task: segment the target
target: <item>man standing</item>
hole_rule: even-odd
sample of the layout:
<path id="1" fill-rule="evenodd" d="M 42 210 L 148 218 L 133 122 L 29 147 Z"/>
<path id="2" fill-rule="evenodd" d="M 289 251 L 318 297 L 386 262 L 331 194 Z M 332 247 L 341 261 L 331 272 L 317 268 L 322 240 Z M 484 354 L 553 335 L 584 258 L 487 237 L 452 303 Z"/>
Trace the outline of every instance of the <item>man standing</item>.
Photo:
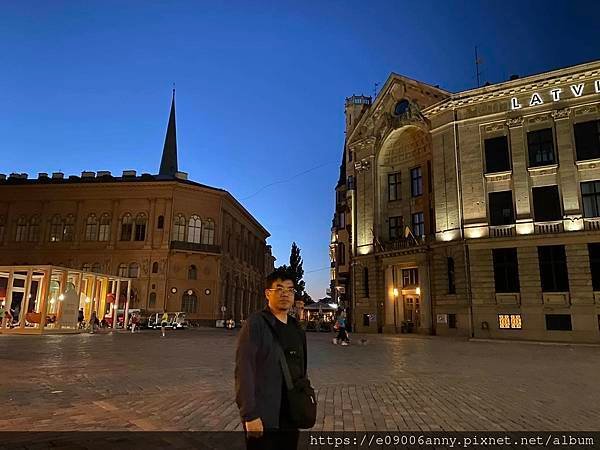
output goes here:
<path id="1" fill-rule="evenodd" d="M 294 302 L 294 283 L 289 273 L 281 267 L 267 277 L 265 293 L 268 304 L 263 311 L 252 313 L 241 328 L 237 346 L 235 374 L 236 402 L 239 407 L 248 449 L 296 449 L 298 444 L 299 431 L 290 419 L 290 408 L 287 397 L 287 389 L 284 379 L 280 358 L 282 348 L 293 382 L 306 376 L 307 366 L 307 357 L 306 336 L 294 317 L 287 315 Z"/>

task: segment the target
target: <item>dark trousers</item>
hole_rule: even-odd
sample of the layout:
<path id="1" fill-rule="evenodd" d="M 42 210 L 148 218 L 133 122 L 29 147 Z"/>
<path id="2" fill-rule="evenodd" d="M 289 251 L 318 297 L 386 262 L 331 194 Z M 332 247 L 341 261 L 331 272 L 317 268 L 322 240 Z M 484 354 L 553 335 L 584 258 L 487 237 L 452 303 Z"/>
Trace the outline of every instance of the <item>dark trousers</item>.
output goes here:
<path id="1" fill-rule="evenodd" d="M 248 437 L 246 434 L 246 446 L 247 450 L 294 450 L 298 448 L 299 434 L 299 430 L 292 425 L 288 419 L 289 415 L 286 410 L 286 406 L 284 403 L 280 412 L 280 425 L 279 429 L 265 429 L 261 438 Z"/>
<path id="2" fill-rule="evenodd" d="M 338 342 L 345 341 L 349 341 L 349 340 L 345 327 L 340 327 L 337 336 Z"/>

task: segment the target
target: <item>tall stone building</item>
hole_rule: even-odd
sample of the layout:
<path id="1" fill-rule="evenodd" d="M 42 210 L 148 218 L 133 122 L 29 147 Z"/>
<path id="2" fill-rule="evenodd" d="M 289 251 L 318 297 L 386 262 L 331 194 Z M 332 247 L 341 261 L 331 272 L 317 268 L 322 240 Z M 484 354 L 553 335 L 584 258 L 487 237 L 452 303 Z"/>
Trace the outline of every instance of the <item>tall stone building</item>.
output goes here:
<path id="1" fill-rule="evenodd" d="M 214 326 L 216 320 L 230 317 L 239 322 L 263 304 L 263 282 L 266 272 L 272 270 L 273 258 L 266 240 L 270 233 L 227 191 L 188 180 L 187 174 L 178 170 L 174 95 L 170 114 L 159 173 L 154 175 L 127 170 L 117 177 L 106 171 L 87 172 L 65 178 L 63 173 L 41 174 L 34 180 L 23 174 L 0 175 L 0 265 L 50 264 L 134 278 L 130 307 L 142 309 L 150 313 L 164 311 L 184 311 L 191 321 Z"/>
<path id="2" fill-rule="evenodd" d="M 347 127 L 342 172 L 336 191 L 336 212 L 332 234 L 332 281 L 338 292 L 343 291 L 352 313 L 354 327 L 361 332 L 392 332 L 405 331 L 481 337 L 569 341 L 600 341 L 600 62 L 598 61 L 456 93 L 392 74 L 374 102 L 355 96 L 346 100 Z"/>

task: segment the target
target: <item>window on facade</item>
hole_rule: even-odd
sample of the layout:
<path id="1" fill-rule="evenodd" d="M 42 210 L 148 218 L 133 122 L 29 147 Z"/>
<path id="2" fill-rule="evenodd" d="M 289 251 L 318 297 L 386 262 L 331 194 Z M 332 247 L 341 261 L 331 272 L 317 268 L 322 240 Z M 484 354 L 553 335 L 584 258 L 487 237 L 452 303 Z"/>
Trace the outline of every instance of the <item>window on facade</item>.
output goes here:
<path id="1" fill-rule="evenodd" d="M 337 261 L 339 266 L 345 265 L 345 244 L 340 242 L 337 247 L 338 253 L 337 257 L 338 255 Z"/>
<path id="2" fill-rule="evenodd" d="M 138 263 L 132 263 L 129 265 L 128 272 L 128 277 L 131 278 L 138 278 L 140 274 L 140 267 Z"/>
<path id="3" fill-rule="evenodd" d="M 514 211 L 513 206 L 512 191 L 503 191 L 499 192 L 493 192 L 489 193 L 490 225 L 495 226 L 514 224 L 515 222 Z"/>
<path id="4" fill-rule="evenodd" d="M 388 200 L 392 201 L 401 200 L 401 175 L 400 171 L 395 173 L 388 174 Z"/>
<path id="5" fill-rule="evenodd" d="M 96 273 L 100 273 L 102 271 L 100 263 L 94 263 L 91 268 L 91 271 Z"/>
<path id="6" fill-rule="evenodd" d="M 62 219 L 60 215 L 54 215 L 51 220 L 50 227 L 50 233 L 49 238 L 50 242 L 58 242 L 62 240 L 63 234 L 63 223 Z"/>
<path id="7" fill-rule="evenodd" d="M 153 262 L 152 267 L 152 273 L 158 273 L 159 267 L 158 262 Z"/>
<path id="8" fill-rule="evenodd" d="M 450 314 L 448 314 L 448 327 L 453 329 L 457 328 L 456 314 L 452 313 Z"/>
<path id="9" fill-rule="evenodd" d="M 128 267 L 127 265 L 123 263 L 118 266 L 118 270 L 117 272 L 118 276 L 124 277 L 128 277 Z"/>
<path id="10" fill-rule="evenodd" d="M 74 215 L 70 214 L 66 217 L 64 224 L 63 235 L 63 240 L 66 241 L 73 241 L 75 232 L 75 219 Z"/>
<path id="11" fill-rule="evenodd" d="M 418 285 L 419 281 L 418 276 L 418 269 L 416 268 L 411 268 L 409 269 L 402 269 L 402 273 L 403 287 L 411 286 L 415 286 Z"/>
<path id="12" fill-rule="evenodd" d="M 85 229 L 84 240 L 89 241 L 93 241 L 97 240 L 98 236 L 98 220 L 95 214 L 90 214 L 86 221 L 86 225 Z"/>
<path id="13" fill-rule="evenodd" d="M 363 314 L 363 326 L 370 326 L 370 315 L 368 314 Z"/>
<path id="14" fill-rule="evenodd" d="M 423 185 L 422 170 L 420 166 L 415 168 L 411 169 L 411 194 L 414 198 L 423 194 Z"/>
<path id="15" fill-rule="evenodd" d="M 28 235 L 28 241 L 31 242 L 38 242 L 40 237 L 40 220 L 38 216 L 33 216 L 30 220 L 29 224 Z"/>
<path id="16" fill-rule="evenodd" d="M 159 229 L 163 229 L 164 227 L 164 217 L 165 216 L 161 215 L 159 216 L 158 217 L 157 224 L 157 228 Z"/>
<path id="17" fill-rule="evenodd" d="M 338 213 L 338 228 L 341 229 L 345 228 L 346 226 L 345 216 L 345 212 L 342 211 Z"/>
<path id="18" fill-rule="evenodd" d="M 389 240 L 395 240 L 399 239 L 404 236 L 403 223 L 403 217 L 401 216 L 389 217 Z"/>
<path id="19" fill-rule="evenodd" d="M 370 295 L 369 282 L 369 271 L 367 267 L 363 268 L 363 283 L 364 287 L 365 297 L 369 297 Z"/>
<path id="20" fill-rule="evenodd" d="M 567 314 L 545 314 L 546 330 L 571 331 L 572 331 L 571 315 Z"/>
<path id="21" fill-rule="evenodd" d="M 26 240 L 27 238 L 27 227 L 28 225 L 27 220 L 25 216 L 22 216 L 18 218 L 16 227 L 16 231 L 15 240 L 18 242 L 22 242 Z"/>
<path id="22" fill-rule="evenodd" d="M 451 257 L 447 257 L 447 268 L 448 290 L 448 294 L 455 294 L 456 292 L 455 277 L 455 266 L 454 259 Z"/>
<path id="23" fill-rule="evenodd" d="M 511 169 L 508 141 L 506 135 L 494 138 L 484 140 L 486 173 L 492 173 L 508 171 Z"/>
<path id="24" fill-rule="evenodd" d="M 145 214 L 142 213 L 137 215 L 135 222 L 135 230 L 134 241 L 144 241 L 146 238 L 146 232 L 147 218 Z"/>
<path id="25" fill-rule="evenodd" d="M 552 186 L 536 187 L 532 188 L 532 192 L 534 212 L 534 220 L 537 222 L 556 221 L 562 219 L 562 215 L 560 199 L 558 188 L 558 186 L 554 185 Z"/>
<path id="26" fill-rule="evenodd" d="M 589 243 L 588 248 L 590 268 L 592 280 L 593 290 L 596 291 L 600 291 L 600 243 Z"/>
<path id="27" fill-rule="evenodd" d="M 592 218 L 593 217 L 600 217 L 600 181 L 592 181 L 581 183 L 581 189 L 583 205 L 583 213 L 584 217 Z"/>
<path id="28" fill-rule="evenodd" d="M 92 265 L 89 263 L 84 263 L 82 266 L 82 271 L 86 272 L 90 272 L 92 269 Z"/>
<path id="29" fill-rule="evenodd" d="M 197 269 L 195 265 L 190 265 L 188 268 L 188 280 L 197 280 Z"/>
<path id="30" fill-rule="evenodd" d="M 194 293 L 190 294 L 186 291 L 183 295 L 182 300 L 182 304 L 181 308 L 183 312 L 189 313 L 193 313 L 197 312 L 197 308 L 198 304 L 197 296 Z"/>
<path id="31" fill-rule="evenodd" d="M 412 215 L 412 219 L 413 235 L 416 237 L 421 237 L 425 236 L 425 229 L 424 224 L 425 224 L 424 220 L 424 216 L 423 212 L 419 212 Z"/>
<path id="32" fill-rule="evenodd" d="M 208 219 L 205 223 L 203 228 L 202 231 L 202 244 L 209 245 L 214 245 L 215 223 L 210 219 Z"/>
<path id="33" fill-rule="evenodd" d="M 182 242 L 185 241 L 186 218 L 181 214 L 180 214 L 175 217 L 174 221 L 173 234 L 173 240 Z"/>
<path id="34" fill-rule="evenodd" d="M 522 325 L 521 314 L 499 314 L 498 317 L 499 329 L 521 329 Z"/>
<path id="35" fill-rule="evenodd" d="M 201 233 L 202 223 L 200 218 L 196 215 L 192 215 L 189 220 L 187 234 L 187 241 L 193 243 L 201 243 Z"/>
<path id="36" fill-rule="evenodd" d="M 492 249 L 495 286 L 495 291 L 498 293 L 515 293 L 520 292 L 520 286 L 518 268 L 517 248 Z"/>
<path id="37" fill-rule="evenodd" d="M 110 214 L 105 213 L 100 217 L 99 229 L 98 240 L 104 242 L 109 241 L 110 237 L 110 224 L 111 226 Z"/>
<path id="38" fill-rule="evenodd" d="M 529 166 L 534 167 L 555 164 L 556 160 L 554 150 L 553 133 L 552 128 L 543 129 L 534 131 L 527 133 L 528 150 L 529 158 Z"/>
<path id="39" fill-rule="evenodd" d="M 538 254 L 541 282 L 543 292 L 569 292 L 569 285 L 567 263 L 565 249 L 565 245 L 554 245 L 552 246 L 542 246 L 538 247 Z"/>
<path id="40" fill-rule="evenodd" d="M 156 300 L 157 296 L 155 292 L 151 292 L 149 296 L 149 300 L 148 304 L 149 308 L 155 308 L 156 306 Z"/>
<path id="41" fill-rule="evenodd" d="M 133 220 L 131 214 L 125 214 L 122 219 L 121 224 L 121 234 L 120 241 L 131 241 L 133 233 Z"/>
<path id="42" fill-rule="evenodd" d="M 587 160 L 600 158 L 600 120 L 594 120 L 575 124 L 574 129 L 576 148 L 577 160 Z"/>

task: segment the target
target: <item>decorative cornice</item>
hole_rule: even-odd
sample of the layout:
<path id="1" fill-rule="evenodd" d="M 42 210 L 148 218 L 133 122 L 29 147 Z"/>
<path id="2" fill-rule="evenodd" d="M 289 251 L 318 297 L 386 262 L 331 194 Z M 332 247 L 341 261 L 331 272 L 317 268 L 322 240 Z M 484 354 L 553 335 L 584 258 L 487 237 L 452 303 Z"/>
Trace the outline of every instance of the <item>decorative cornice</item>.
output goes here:
<path id="1" fill-rule="evenodd" d="M 508 118 L 506 121 L 506 125 L 510 128 L 518 127 L 523 125 L 523 117 L 521 116 L 513 118 Z"/>
<path id="2" fill-rule="evenodd" d="M 558 120 L 569 119 L 571 114 L 571 109 L 569 108 L 561 108 L 563 109 L 558 109 L 551 112 L 551 114 L 554 119 L 554 120 Z"/>

